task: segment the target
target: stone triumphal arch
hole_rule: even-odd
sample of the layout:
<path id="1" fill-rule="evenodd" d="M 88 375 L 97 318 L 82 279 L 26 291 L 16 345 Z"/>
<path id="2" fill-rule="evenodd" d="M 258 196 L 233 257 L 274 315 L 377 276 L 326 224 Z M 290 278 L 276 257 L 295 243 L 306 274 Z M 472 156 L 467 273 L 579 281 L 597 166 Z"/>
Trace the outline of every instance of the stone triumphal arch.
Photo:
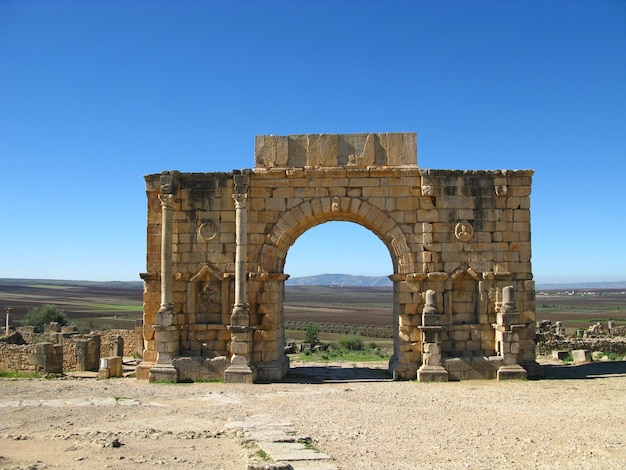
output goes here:
<path id="1" fill-rule="evenodd" d="M 535 303 L 531 266 L 530 201 L 532 170 L 472 171 L 419 169 L 415 133 L 389 133 L 385 134 L 256 136 L 254 169 L 220 173 L 183 173 L 167 171 L 145 177 L 148 201 L 147 248 L 147 272 L 142 274 L 145 286 L 143 319 L 144 354 L 138 377 L 153 380 L 180 380 L 183 367 L 189 375 L 189 364 L 222 371 L 226 382 L 272 381 L 281 379 L 290 369 L 285 347 L 283 304 L 286 275 L 284 268 L 287 252 L 302 233 L 326 221 L 348 221 L 362 225 L 377 235 L 388 248 L 392 262 L 394 353 L 389 365 L 394 378 L 430 381 L 471 378 L 523 378 L 536 371 L 534 335 Z"/>

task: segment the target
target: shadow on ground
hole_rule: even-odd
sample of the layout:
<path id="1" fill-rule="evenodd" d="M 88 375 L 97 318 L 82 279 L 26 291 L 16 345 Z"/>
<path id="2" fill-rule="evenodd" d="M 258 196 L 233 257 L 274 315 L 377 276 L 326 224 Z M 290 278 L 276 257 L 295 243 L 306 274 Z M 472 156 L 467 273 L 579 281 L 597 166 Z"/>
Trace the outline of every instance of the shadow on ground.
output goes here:
<path id="1" fill-rule="evenodd" d="M 324 365 L 302 365 L 292 365 L 287 375 L 280 381 L 286 383 L 302 383 L 311 384 L 334 383 L 367 382 L 377 382 L 392 381 L 392 376 L 389 370 L 385 369 L 360 366 Z M 559 364 L 542 364 L 543 374 L 543 380 L 582 379 L 590 379 L 614 377 L 626 377 L 626 361 L 612 361 L 608 362 L 595 362 L 577 365 Z"/>
<path id="2" fill-rule="evenodd" d="M 608 362 L 595 362 L 578 365 L 554 364 L 546 364 L 542 365 L 544 375 L 544 379 L 550 380 L 567 379 L 591 379 L 613 377 L 626 377 L 626 361 L 612 361 Z"/>
<path id="3" fill-rule="evenodd" d="M 392 377 L 390 371 L 386 369 L 362 367 L 357 366 L 353 367 L 332 365 L 323 366 L 317 365 L 292 365 L 287 375 L 280 381 L 286 383 L 306 383 L 310 384 L 329 383 L 370 382 L 392 381 Z"/>

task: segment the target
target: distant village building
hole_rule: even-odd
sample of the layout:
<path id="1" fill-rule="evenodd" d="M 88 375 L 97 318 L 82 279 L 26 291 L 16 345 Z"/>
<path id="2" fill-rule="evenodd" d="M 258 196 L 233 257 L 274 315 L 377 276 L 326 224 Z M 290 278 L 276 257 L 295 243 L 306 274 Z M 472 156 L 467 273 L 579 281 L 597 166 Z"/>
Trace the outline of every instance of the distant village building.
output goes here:
<path id="1" fill-rule="evenodd" d="M 416 133 L 375 133 L 346 135 L 256 136 L 254 168 L 226 173 L 182 173 L 171 171 L 145 176 L 148 202 L 147 239 L 147 271 L 141 275 L 145 283 L 143 321 L 144 351 L 138 377 L 153 380 L 179 380 L 183 364 L 206 368 L 220 356 L 226 382 L 277 381 L 290 370 L 285 348 L 283 301 L 287 276 L 284 270 L 287 253 L 299 236 L 314 226 L 330 221 L 352 221 L 372 231 L 387 247 L 392 261 L 394 353 L 389 365 L 394 378 L 428 381 L 471 378 L 522 378 L 535 371 L 535 292 L 531 266 L 530 208 L 532 170 L 467 171 L 422 169 L 417 166 Z"/>

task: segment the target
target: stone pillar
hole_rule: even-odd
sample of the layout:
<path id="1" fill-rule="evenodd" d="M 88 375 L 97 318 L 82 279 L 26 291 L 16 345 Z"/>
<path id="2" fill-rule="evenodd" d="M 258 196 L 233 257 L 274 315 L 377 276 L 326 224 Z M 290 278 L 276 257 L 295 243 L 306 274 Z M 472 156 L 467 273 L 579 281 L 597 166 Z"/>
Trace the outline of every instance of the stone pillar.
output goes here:
<path id="1" fill-rule="evenodd" d="M 37 343 L 34 354 L 29 355 L 29 364 L 34 365 L 37 372 L 46 374 L 47 373 L 59 374 L 63 373 L 63 345 L 55 345 L 49 342 L 45 342 L 43 343 Z"/>
<path id="2" fill-rule="evenodd" d="M 503 358 L 502 366 L 498 369 L 497 374 L 498 380 L 514 379 L 527 379 L 527 371 L 517 363 L 517 357 L 520 347 L 520 336 L 526 326 L 520 324 L 520 315 L 515 303 L 513 286 L 507 286 L 502 289 L 502 303 L 500 310 L 497 314 L 497 323 L 492 325 L 496 332 L 496 343 L 499 349 L 499 355 Z"/>
<path id="3" fill-rule="evenodd" d="M 253 383 L 256 379 L 256 370 L 250 363 L 253 341 L 253 332 L 250 322 L 246 291 L 247 271 L 247 208 L 246 203 L 248 195 L 248 171 L 234 173 L 234 192 L 233 197 L 235 205 L 236 241 L 235 266 L 235 300 L 231 317 L 231 324 L 227 327 L 231 334 L 231 365 L 225 370 L 224 377 L 226 383 Z"/>
<path id="4" fill-rule="evenodd" d="M 76 341 L 76 371 L 97 371 L 100 358 L 101 340 L 100 335 L 89 335 L 84 338 Z"/>
<path id="5" fill-rule="evenodd" d="M 422 333 L 422 365 L 417 372 L 417 377 L 419 382 L 443 382 L 448 381 L 448 373 L 442 365 L 441 346 L 441 334 L 444 329 L 442 322 L 442 315 L 437 307 L 436 292 L 432 290 L 427 290 L 425 294 L 425 306 L 422 313 L 422 324 L 419 328 Z"/>
<path id="6" fill-rule="evenodd" d="M 259 312 L 262 316 L 259 320 L 260 326 L 253 331 L 253 340 L 255 347 L 252 359 L 257 375 L 257 381 L 272 382 L 282 379 L 289 372 L 289 359 L 285 351 L 284 320 L 284 311 L 283 307 L 285 283 L 289 276 L 281 273 L 256 272 L 248 274 L 248 291 L 253 293 L 255 288 L 263 293 L 259 298 L 257 307 Z M 260 358 L 258 352 L 261 351 Z"/>
<path id="7" fill-rule="evenodd" d="M 5 335 L 8 336 L 9 336 L 10 332 L 10 316 L 13 311 L 13 308 L 11 307 L 7 307 L 6 310 L 6 322 Z"/>
<path id="8" fill-rule="evenodd" d="M 124 357 L 124 338 L 120 335 L 111 335 L 109 338 L 110 352 L 110 356 L 117 356 Z"/>
<path id="9" fill-rule="evenodd" d="M 166 171 L 161 174 L 161 192 L 159 196 L 162 206 L 161 239 L 161 305 L 156 317 L 156 322 L 154 326 L 157 355 L 157 364 L 151 368 L 149 375 L 149 382 L 177 382 L 177 372 L 172 361 L 179 351 L 179 334 L 174 316 L 172 298 L 172 209 L 175 199 L 174 189 L 175 181 L 175 174 Z"/>

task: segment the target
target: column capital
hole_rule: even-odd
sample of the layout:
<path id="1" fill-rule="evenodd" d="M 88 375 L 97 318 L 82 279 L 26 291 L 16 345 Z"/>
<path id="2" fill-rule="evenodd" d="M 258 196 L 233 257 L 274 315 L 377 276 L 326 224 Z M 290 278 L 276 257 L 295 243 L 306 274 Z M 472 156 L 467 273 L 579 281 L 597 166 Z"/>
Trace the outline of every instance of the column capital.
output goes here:
<path id="1" fill-rule="evenodd" d="M 246 207 L 246 203 L 248 195 L 247 193 L 240 194 L 235 192 L 232 196 L 235 203 L 235 208 L 238 209 L 245 209 Z"/>
<path id="2" fill-rule="evenodd" d="M 175 200 L 175 198 L 174 194 L 169 194 L 163 193 L 158 196 L 163 208 L 171 209 Z"/>
<path id="3" fill-rule="evenodd" d="M 234 199 L 236 208 L 245 208 L 245 204 L 247 199 L 248 194 L 249 180 L 249 173 L 245 171 L 243 172 L 236 172 L 233 176 L 234 190 L 233 199 Z"/>

